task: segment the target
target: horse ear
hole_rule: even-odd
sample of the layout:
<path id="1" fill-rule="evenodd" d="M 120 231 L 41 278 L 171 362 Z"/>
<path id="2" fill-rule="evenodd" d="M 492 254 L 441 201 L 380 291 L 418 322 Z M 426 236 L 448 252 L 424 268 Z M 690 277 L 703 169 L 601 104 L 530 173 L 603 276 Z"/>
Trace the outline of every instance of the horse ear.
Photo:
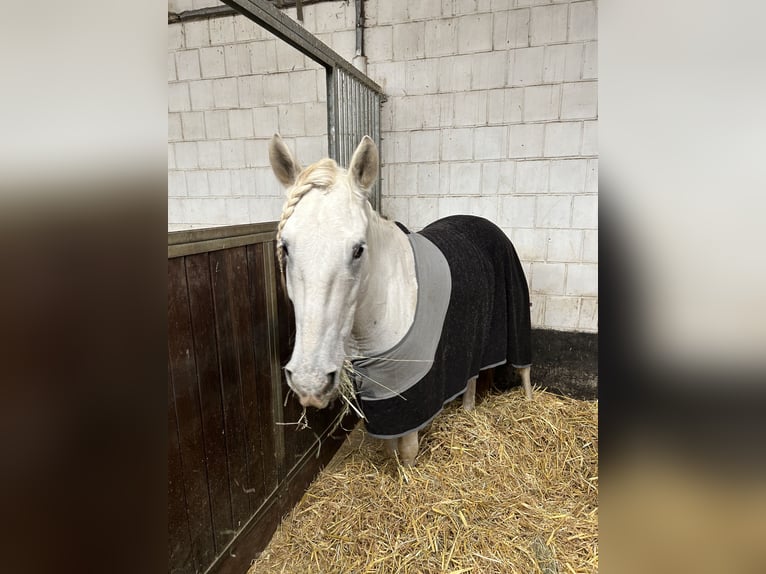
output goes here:
<path id="1" fill-rule="evenodd" d="M 377 147 L 371 138 L 365 135 L 356 149 L 352 157 L 349 168 L 349 173 L 354 183 L 366 193 L 377 179 L 379 164 L 379 157 Z"/>
<path id="2" fill-rule="evenodd" d="M 301 170 L 301 168 L 278 133 L 275 133 L 270 141 L 269 150 L 269 157 L 273 172 L 279 181 L 286 187 L 292 186 Z"/>

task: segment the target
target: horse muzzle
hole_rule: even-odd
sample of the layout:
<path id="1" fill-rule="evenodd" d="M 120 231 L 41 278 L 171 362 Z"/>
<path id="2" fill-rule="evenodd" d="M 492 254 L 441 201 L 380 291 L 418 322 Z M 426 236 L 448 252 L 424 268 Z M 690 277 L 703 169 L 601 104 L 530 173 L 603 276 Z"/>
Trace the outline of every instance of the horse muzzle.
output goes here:
<path id="1" fill-rule="evenodd" d="M 310 375 L 306 376 L 285 369 L 288 386 L 296 393 L 302 406 L 322 409 L 326 407 L 334 396 L 337 380 L 337 371 L 328 372 L 323 376 Z"/>

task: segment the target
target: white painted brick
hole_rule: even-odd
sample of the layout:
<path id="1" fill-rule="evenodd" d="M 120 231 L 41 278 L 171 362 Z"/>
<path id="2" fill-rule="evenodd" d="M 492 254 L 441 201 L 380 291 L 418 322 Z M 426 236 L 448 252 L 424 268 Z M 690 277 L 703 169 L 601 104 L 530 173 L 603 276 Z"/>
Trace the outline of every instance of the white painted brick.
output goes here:
<path id="1" fill-rule="evenodd" d="M 395 103 L 394 120 L 394 127 L 398 130 L 419 129 L 425 127 L 432 127 L 431 119 L 427 117 L 426 111 L 424 105 L 424 101 L 427 96 L 408 96 L 410 97 L 397 98 Z M 435 124 L 438 125 L 438 107 L 436 110 L 436 120 Z M 429 110 L 429 114 L 433 114 L 433 110 Z M 430 97 L 428 103 L 432 103 Z"/>
<path id="2" fill-rule="evenodd" d="M 544 327 L 544 320 L 545 298 L 544 294 L 530 293 L 530 299 L 531 307 L 530 311 L 532 328 Z M 528 280 L 530 280 L 531 276 L 528 276 Z"/>
<path id="3" fill-rule="evenodd" d="M 393 28 L 393 51 L 395 60 L 409 60 L 424 57 L 425 35 L 425 26 L 423 22 L 416 22 L 398 25 Z"/>
<path id="4" fill-rule="evenodd" d="M 535 228 L 536 196 L 499 196 L 499 210 L 498 217 L 499 225 L 504 228 Z"/>
<path id="5" fill-rule="evenodd" d="M 400 96 L 406 94 L 405 88 L 406 74 L 405 75 L 406 66 L 406 62 L 391 62 L 387 63 L 373 64 L 369 66 L 368 70 L 370 77 L 380 85 L 388 96 Z"/>
<path id="6" fill-rule="evenodd" d="M 202 112 L 186 112 L 181 114 L 181 118 L 183 134 L 183 139 L 186 141 L 200 140 L 205 138 L 205 134 L 204 117 Z"/>
<path id="7" fill-rule="evenodd" d="M 561 42 L 565 42 L 567 38 L 567 19 L 569 6 L 565 4 L 559 5 L 552 5 L 535 7 L 531 9 L 530 28 L 530 41 L 532 45 L 541 45 Z"/>
<path id="8" fill-rule="evenodd" d="M 510 126 L 509 147 L 509 157 L 514 158 L 537 157 L 542 156 L 543 148 L 543 142 L 544 124 L 519 124 Z"/>
<path id="9" fill-rule="evenodd" d="M 597 107 L 598 91 L 597 82 L 581 82 L 577 83 L 563 84 L 562 91 L 561 118 L 566 119 L 595 118 L 597 115 Z"/>
<path id="10" fill-rule="evenodd" d="M 177 171 L 168 171 L 168 197 L 182 197 L 187 195 L 186 186 L 185 172 Z"/>
<path id="11" fill-rule="evenodd" d="M 524 88 L 524 102 L 523 119 L 528 122 L 535 121 L 558 119 L 561 102 L 561 89 L 560 85 L 544 85 Z"/>
<path id="12" fill-rule="evenodd" d="M 598 122 L 594 120 L 595 121 L 589 121 L 583 122 L 583 138 L 581 154 L 585 156 L 592 155 L 598 155 Z"/>
<path id="13" fill-rule="evenodd" d="M 470 55 L 464 56 L 448 57 L 439 59 L 439 92 L 443 93 L 450 92 L 460 92 L 470 90 L 471 80 L 471 70 L 472 60 Z"/>
<path id="14" fill-rule="evenodd" d="M 283 205 L 284 202 L 282 198 L 273 199 L 259 201 L 255 200 L 251 200 L 250 213 L 251 221 L 256 222 L 274 221 L 279 220 Z"/>
<path id="15" fill-rule="evenodd" d="M 443 218 L 451 215 L 464 214 L 469 212 L 471 203 L 475 198 L 464 196 L 458 197 L 445 197 L 439 198 L 439 210 L 438 217 Z"/>
<path id="16" fill-rule="evenodd" d="M 188 171 L 186 174 L 186 179 L 187 193 L 189 197 L 204 197 L 210 195 L 208 180 L 206 171 Z"/>
<path id="17" fill-rule="evenodd" d="M 231 195 L 231 176 L 229 170 L 215 170 L 208 172 L 208 183 L 211 196 L 227 196 Z"/>
<path id="18" fill-rule="evenodd" d="M 204 111 L 207 139 L 225 139 L 229 137 L 229 133 L 228 116 L 226 111 Z"/>
<path id="19" fill-rule="evenodd" d="M 219 79 L 213 80 L 213 95 L 216 108 L 233 108 L 238 106 L 237 82 L 237 78 L 223 78 Z"/>
<path id="20" fill-rule="evenodd" d="M 453 13 L 457 15 L 468 14 L 476 13 L 478 8 L 477 5 L 477 0 L 453 0 Z"/>
<path id="21" fill-rule="evenodd" d="M 196 142 L 179 142 L 175 144 L 175 158 L 177 169 L 195 169 L 198 167 L 197 146 Z"/>
<path id="22" fill-rule="evenodd" d="M 566 330 L 574 330 L 578 324 L 579 314 L 580 299 L 576 297 L 551 296 L 546 298 L 544 322 L 545 326 Z"/>
<path id="23" fill-rule="evenodd" d="M 437 101 L 439 108 L 439 127 L 452 127 L 454 124 L 454 94 L 439 94 L 437 97 Z"/>
<path id="24" fill-rule="evenodd" d="M 509 10 L 515 6 L 515 0 L 492 0 L 490 9 L 494 12 L 505 11 Z"/>
<path id="25" fill-rule="evenodd" d="M 578 330 L 592 332 L 598 331 L 598 300 L 593 298 L 583 298 L 581 301 L 581 305 L 578 326 L 577 324 Z"/>
<path id="26" fill-rule="evenodd" d="M 417 165 L 413 164 L 403 164 L 398 164 L 392 165 L 390 170 L 391 180 L 391 185 L 390 189 L 392 193 L 398 196 L 409 195 L 414 195 L 416 190 L 417 178 Z"/>
<path id="27" fill-rule="evenodd" d="M 582 262 L 598 262 L 598 230 L 587 230 L 582 232 L 584 233 Z"/>
<path id="28" fill-rule="evenodd" d="M 472 56 L 472 70 L 471 85 L 473 90 L 482 90 L 503 87 L 506 83 L 507 57 L 504 52 L 491 52 L 489 53 L 476 54 Z"/>
<path id="29" fill-rule="evenodd" d="M 476 128 L 474 132 L 474 156 L 476 160 L 487 159 L 500 159 L 505 157 L 505 135 L 508 130 L 504 127 L 499 126 L 497 127 L 484 127 Z"/>
<path id="30" fill-rule="evenodd" d="M 556 160 L 551 162 L 550 179 L 550 191 L 553 193 L 561 193 L 580 194 L 584 192 L 585 187 L 587 164 L 587 160 L 575 159 L 569 160 Z"/>
<path id="31" fill-rule="evenodd" d="M 168 24 L 168 50 L 179 50 L 184 48 L 184 37 L 183 28 L 182 24 L 179 23 L 175 24 Z"/>
<path id="32" fill-rule="evenodd" d="M 175 58 L 175 53 L 169 53 L 167 59 L 167 64 L 168 82 L 176 81 L 177 77 Z"/>
<path id="33" fill-rule="evenodd" d="M 249 109 L 228 110 L 230 136 L 233 138 L 246 138 L 254 136 L 254 132 L 252 111 Z"/>
<path id="34" fill-rule="evenodd" d="M 515 248 L 520 259 L 524 261 L 543 261 L 545 258 L 546 242 L 546 233 L 544 230 L 530 229 L 513 229 L 511 232 L 511 240 Z"/>
<path id="35" fill-rule="evenodd" d="M 527 47 L 529 38 L 530 13 L 529 9 L 523 9 L 506 12 L 495 12 L 494 16 L 493 37 L 493 44 L 494 50 L 504 50 L 516 48 Z"/>
<path id="36" fill-rule="evenodd" d="M 249 49 L 246 44 L 233 44 L 224 46 L 224 53 L 226 72 L 228 76 L 237 76 L 246 75 L 251 73 L 251 61 Z"/>
<path id="37" fill-rule="evenodd" d="M 544 47 L 534 47 L 517 49 L 510 52 L 511 85 L 516 86 L 541 84 L 542 80 L 542 76 L 544 60 Z"/>
<path id="38" fill-rule="evenodd" d="M 322 102 L 327 102 L 326 79 L 326 73 L 324 69 L 320 69 L 316 71 L 317 80 L 315 84 L 317 88 L 318 100 Z"/>
<path id="39" fill-rule="evenodd" d="M 181 117 L 179 113 L 168 113 L 168 141 L 178 141 L 183 139 L 183 135 L 181 121 Z"/>
<path id="40" fill-rule="evenodd" d="M 210 40 L 208 26 L 208 19 L 203 20 L 189 21 L 183 23 L 185 43 L 187 48 L 201 47 L 210 45 Z"/>
<path id="41" fill-rule="evenodd" d="M 305 69 L 305 64 L 304 57 L 302 53 L 285 42 L 278 40 L 276 43 L 276 48 L 277 70 L 281 72 L 287 72 L 298 69 Z"/>
<path id="42" fill-rule="evenodd" d="M 199 53 L 196 49 L 177 52 L 176 55 L 177 75 L 179 80 L 184 80 L 197 79 L 201 77 L 200 68 Z"/>
<path id="43" fill-rule="evenodd" d="M 251 63 L 251 69 L 254 74 L 263 74 L 272 73 L 277 70 L 276 41 L 272 40 L 253 42 L 248 44 L 248 48 L 250 53 Z"/>
<path id="44" fill-rule="evenodd" d="M 533 262 L 531 266 L 532 272 L 532 284 L 529 286 L 531 290 L 548 294 L 563 294 L 564 290 L 566 274 L 566 265 L 561 263 Z"/>
<path id="45" fill-rule="evenodd" d="M 250 223 L 249 212 L 249 198 L 244 197 L 234 198 L 228 197 L 223 199 L 224 205 L 225 217 L 223 223 L 233 225 Z"/>
<path id="46" fill-rule="evenodd" d="M 268 105 L 284 104 L 288 102 L 289 98 L 289 74 L 284 73 L 278 74 L 271 74 L 264 76 L 263 81 L 264 99 L 264 103 Z"/>
<path id="47" fill-rule="evenodd" d="M 306 165 L 313 163 L 323 158 L 328 157 L 327 138 L 319 136 L 305 137 L 296 138 L 296 154 L 301 160 Z"/>
<path id="48" fill-rule="evenodd" d="M 583 48 L 582 44 L 563 44 L 557 45 L 546 46 L 544 54 L 543 82 L 553 82 L 574 81 L 580 79 L 583 56 Z"/>
<path id="49" fill-rule="evenodd" d="M 312 70 L 298 71 L 289 73 L 289 96 L 291 102 L 313 102 L 317 101 L 316 79 L 316 73 Z"/>
<path id="50" fill-rule="evenodd" d="M 572 225 L 573 228 L 588 229 L 598 229 L 598 196 L 591 195 L 575 196 L 574 199 Z M 178 161 L 178 150 L 176 150 L 177 158 Z"/>
<path id="51" fill-rule="evenodd" d="M 421 0 L 417 2 L 407 2 L 409 20 L 418 20 L 423 19 L 428 20 L 438 18 L 441 14 L 441 0 Z"/>
<path id="52" fill-rule="evenodd" d="M 414 60 L 406 63 L 406 93 L 410 95 L 419 95 L 436 93 L 438 89 L 438 64 L 436 60 L 425 59 L 423 60 Z"/>
<path id="53" fill-rule="evenodd" d="M 394 221 L 400 221 L 406 225 L 409 220 L 409 199 L 405 197 L 382 197 L 382 210 L 384 215 L 388 218 Z"/>
<path id="54" fill-rule="evenodd" d="M 256 139 L 254 140 L 248 140 L 244 142 L 245 150 L 245 165 L 248 167 L 267 167 L 270 165 L 268 152 L 269 140 L 265 139 Z"/>
<path id="55" fill-rule="evenodd" d="M 433 164 L 418 164 L 417 195 L 434 195 L 442 193 L 446 193 L 447 190 L 440 190 L 439 164 L 431 163 Z"/>
<path id="56" fill-rule="evenodd" d="M 254 22 L 248 18 L 242 15 L 236 15 L 234 18 L 235 38 L 237 42 L 241 41 L 258 40 L 265 36 L 265 32 Z"/>
<path id="57" fill-rule="evenodd" d="M 168 231 L 176 230 L 176 225 L 178 225 L 178 230 L 182 230 L 187 228 L 186 223 L 188 219 L 185 208 L 187 201 L 185 198 L 177 198 L 169 197 L 168 200 L 167 214 L 168 220 Z"/>
<path id="58" fill-rule="evenodd" d="M 401 163 L 410 161 L 410 141 L 409 132 L 390 132 L 383 135 L 382 146 L 383 157 L 386 163 Z"/>
<path id="59" fill-rule="evenodd" d="M 375 27 L 365 29 L 365 53 L 370 63 L 391 60 L 393 57 L 393 30 L 391 26 Z M 426 39 L 426 46 L 429 44 Z"/>
<path id="60" fill-rule="evenodd" d="M 474 163 L 456 163 L 450 165 L 450 195 L 479 195 L 481 192 L 481 165 Z"/>
<path id="61" fill-rule="evenodd" d="M 585 184 L 585 193 L 591 193 L 595 194 L 598 193 L 598 159 L 590 159 L 587 163 L 586 179 Z"/>
<path id="62" fill-rule="evenodd" d="M 168 146 L 167 158 L 168 170 L 172 170 L 176 169 L 175 158 L 175 149 L 173 144 L 169 143 Z"/>
<path id="63" fill-rule="evenodd" d="M 458 19 L 458 52 L 462 54 L 486 51 L 492 50 L 492 21 L 491 14 L 476 14 L 478 15 L 465 16 Z"/>
<path id="64" fill-rule="evenodd" d="M 582 79 L 596 79 L 598 76 L 598 42 L 590 42 L 585 44 L 584 53 L 584 58 L 582 74 Z"/>
<path id="65" fill-rule="evenodd" d="M 264 105 L 263 84 L 263 78 L 260 76 L 241 76 L 237 78 L 238 86 L 238 91 L 239 105 L 244 108 L 254 108 Z"/>
<path id="66" fill-rule="evenodd" d="M 543 228 L 569 228 L 572 217 L 572 200 L 571 196 L 538 196 L 537 207 L 536 222 L 538 227 Z"/>
<path id="67" fill-rule="evenodd" d="M 487 119 L 489 124 L 499 124 L 518 123 L 522 121 L 523 101 L 524 101 L 523 88 L 511 88 L 513 89 L 493 90 L 487 92 L 488 96 L 488 117 Z"/>
<path id="68" fill-rule="evenodd" d="M 478 92 L 463 92 L 454 94 L 454 126 L 472 126 L 483 125 L 486 123 L 487 103 L 487 93 L 483 91 Z"/>
<path id="69" fill-rule="evenodd" d="M 462 129 L 446 129 L 441 132 L 442 161 L 459 160 L 467 160 L 472 159 L 473 147 L 473 129 L 464 128 Z"/>
<path id="70" fill-rule="evenodd" d="M 221 168 L 221 163 L 220 142 L 216 140 L 212 141 L 201 141 L 197 143 L 198 157 L 199 167 L 205 169 Z"/>
<path id="71" fill-rule="evenodd" d="M 355 30 L 348 30 L 346 31 L 336 32 L 332 34 L 333 50 L 336 52 L 348 61 L 352 61 L 355 55 L 356 47 L 356 35 Z M 365 38 L 365 44 L 367 41 Z"/>
<path id="72" fill-rule="evenodd" d="M 411 231 L 416 231 L 421 229 L 437 219 L 439 215 L 439 199 L 435 197 L 427 198 L 411 198 L 409 206 L 409 223 Z"/>
<path id="73" fill-rule="evenodd" d="M 562 156 L 573 156 L 578 155 L 580 150 L 582 126 L 580 122 L 545 123 L 545 143 L 544 154 L 547 157 Z"/>
<path id="74" fill-rule="evenodd" d="M 535 193 L 547 193 L 549 186 L 550 162 L 546 160 L 536 160 L 534 161 L 527 161 L 517 162 L 516 175 L 517 173 L 516 188 L 516 193 L 522 194 Z"/>
<path id="75" fill-rule="evenodd" d="M 339 2 L 327 2 L 315 5 L 316 32 L 330 32 L 346 28 L 346 14 L 344 5 Z M 352 13 L 354 9 L 352 4 L 350 7 Z"/>
<path id="76" fill-rule="evenodd" d="M 381 131 L 385 132 L 393 130 L 393 114 L 394 108 L 392 100 L 390 98 L 383 102 L 381 109 Z"/>
<path id="77" fill-rule="evenodd" d="M 214 108 L 214 99 L 213 94 L 212 81 L 208 80 L 197 81 L 189 82 L 189 87 L 191 107 L 194 110 L 206 110 Z"/>
<path id="78" fill-rule="evenodd" d="M 566 295 L 589 296 L 594 296 L 598 295 L 598 280 L 597 265 L 589 264 L 569 264 L 567 272 L 566 291 Z"/>
<path id="79" fill-rule="evenodd" d="M 482 164 L 482 195 L 503 194 L 513 193 L 514 188 L 514 182 L 516 166 L 516 162 L 512 161 L 495 161 Z"/>
<path id="80" fill-rule="evenodd" d="M 498 206 L 497 208 L 498 200 L 496 196 L 482 196 L 473 198 L 469 204 L 469 209 L 467 213 L 470 215 L 478 216 L 493 222 L 497 219 Z"/>
<path id="81" fill-rule="evenodd" d="M 305 106 L 301 104 L 278 105 L 279 121 L 279 133 L 288 136 L 299 136 L 304 135 L 305 129 Z"/>
<path id="82" fill-rule="evenodd" d="M 581 248 L 583 240 L 583 232 L 578 230 L 560 229 L 551 229 L 546 231 L 547 241 L 547 251 L 546 260 L 550 262 L 579 262 L 581 258 Z"/>
<path id="83" fill-rule="evenodd" d="M 216 45 L 233 43 L 236 39 L 233 16 L 229 16 L 227 17 L 211 18 L 209 21 L 209 31 L 211 44 Z"/>
<path id="84" fill-rule="evenodd" d="M 209 78 L 222 77 L 226 75 L 226 67 L 224 49 L 221 45 L 216 47 L 202 48 L 199 55 L 202 77 Z"/>
<path id="85" fill-rule="evenodd" d="M 585 40 L 596 40 L 597 31 L 596 2 L 577 2 L 570 5 L 569 29 L 569 42 Z"/>
<path id="86" fill-rule="evenodd" d="M 457 19 L 443 19 L 441 20 L 433 20 L 425 22 L 425 57 L 447 56 L 457 54 Z"/>
<path id="87" fill-rule="evenodd" d="M 253 110 L 253 120 L 255 136 L 258 137 L 270 137 L 279 130 L 279 126 L 278 111 L 276 107 L 265 107 L 263 108 L 257 108 Z"/>
<path id="88" fill-rule="evenodd" d="M 412 162 L 419 162 L 438 161 L 440 148 L 439 144 L 440 138 L 440 134 L 439 130 L 431 130 L 427 131 L 419 131 L 411 132 L 411 158 Z"/>
<path id="89" fill-rule="evenodd" d="M 305 104 L 305 130 L 307 136 L 326 135 L 328 130 L 327 117 L 327 106 L 325 102 L 310 102 Z"/>
<path id="90" fill-rule="evenodd" d="M 253 182 L 252 193 L 260 197 L 281 196 L 283 193 L 281 186 L 277 181 L 271 169 L 266 167 L 262 167 L 248 170 L 248 175 Z"/>
<path id="91" fill-rule="evenodd" d="M 222 168 L 241 168 L 245 166 L 244 143 L 242 140 L 228 140 L 220 142 L 221 150 Z"/>

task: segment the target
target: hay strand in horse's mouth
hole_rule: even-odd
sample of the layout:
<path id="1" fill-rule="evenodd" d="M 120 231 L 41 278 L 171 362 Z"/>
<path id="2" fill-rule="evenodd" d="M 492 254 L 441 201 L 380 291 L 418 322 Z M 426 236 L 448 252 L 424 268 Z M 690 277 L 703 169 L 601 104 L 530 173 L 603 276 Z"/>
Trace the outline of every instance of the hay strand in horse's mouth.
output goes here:
<path id="1" fill-rule="evenodd" d="M 579 401 L 536 391 L 534 401 L 527 401 L 521 392 L 488 395 L 473 412 L 464 412 L 455 401 L 424 431 L 416 467 L 404 468 L 386 456 L 379 441 L 366 437 L 359 427 L 286 518 L 262 556 L 255 563 L 251 572 L 480 572 L 484 573 L 531 572 L 597 572 L 598 564 L 597 403 Z"/>

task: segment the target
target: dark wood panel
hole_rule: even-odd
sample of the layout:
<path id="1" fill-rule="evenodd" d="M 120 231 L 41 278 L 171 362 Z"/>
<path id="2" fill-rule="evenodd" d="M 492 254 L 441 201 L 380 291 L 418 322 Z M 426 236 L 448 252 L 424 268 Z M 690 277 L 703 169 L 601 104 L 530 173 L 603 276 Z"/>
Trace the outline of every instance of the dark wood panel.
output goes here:
<path id="1" fill-rule="evenodd" d="M 186 498 L 187 512 L 192 551 L 197 565 L 208 565 L 215 555 L 213 531 L 202 427 L 202 419 L 198 397 L 196 366 L 193 349 L 193 336 L 184 263 L 180 258 L 168 261 L 168 295 L 169 361 L 175 401 L 179 436 L 179 444 Z"/>
<path id="2" fill-rule="evenodd" d="M 227 461 L 227 455 L 221 384 L 219 374 L 216 338 L 215 319 L 208 253 L 185 257 L 185 263 L 194 340 L 194 351 L 201 408 L 202 426 L 208 476 L 208 486 L 216 551 L 220 551 L 232 538 L 235 533 L 232 520 L 230 485 Z"/>
<path id="3" fill-rule="evenodd" d="M 191 551 L 191 541 L 186 510 L 186 500 L 184 491 L 183 472 L 180 454 L 177 423 L 170 365 L 168 361 L 168 510 L 168 569 L 170 573 L 182 573 L 197 570 Z"/>
<path id="4" fill-rule="evenodd" d="M 212 285 L 215 314 L 216 336 L 225 430 L 233 526 L 236 530 L 246 523 L 255 508 L 251 506 L 249 497 L 245 490 L 250 483 L 243 401 L 239 379 L 239 371 L 233 314 L 229 294 L 229 274 L 226 270 L 228 264 L 227 251 L 216 251 L 209 254 L 209 263 Z"/>
<path id="5" fill-rule="evenodd" d="M 267 283 L 267 276 L 264 267 L 264 250 L 273 249 L 273 242 L 248 246 L 247 253 L 254 338 L 257 343 L 254 345 L 256 368 L 255 389 L 261 409 L 261 414 L 258 418 L 262 452 L 264 491 L 269 493 L 276 488 L 279 476 L 277 471 L 279 463 L 275 437 L 277 430 L 274 409 L 274 394 L 282 381 L 272 381 L 272 356 L 275 352 L 275 342 L 271 340 L 271 321 L 269 317 L 269 298 L 273 285 Z"/>

